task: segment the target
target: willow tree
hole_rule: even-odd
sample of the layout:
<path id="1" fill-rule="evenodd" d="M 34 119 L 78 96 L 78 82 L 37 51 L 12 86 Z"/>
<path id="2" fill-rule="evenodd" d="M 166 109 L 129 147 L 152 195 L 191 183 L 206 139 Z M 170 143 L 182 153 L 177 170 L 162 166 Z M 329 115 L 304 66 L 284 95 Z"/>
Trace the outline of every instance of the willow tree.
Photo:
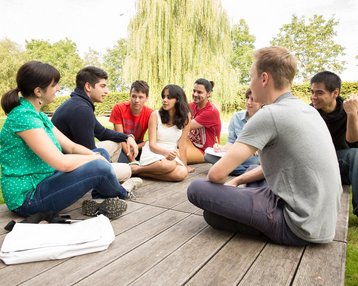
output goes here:
<path id="1" fill-rule="evenodd" d="M 136 14 L 129 24 L 128 49 L 125 67 L 126 77 L 129 82 L 138 79 L 146 80 L 149 84 L 151 89 L 151 102 L 153 106 L 160 101 L 160 91 L 166 84 L 173 83 L 182 86 L 190 99 L 193 83 L 198 78 L 203 77 L 215 82 L 213 100 L 217 103 L 226 103 L 235 101 L 238 82 L 238 77 L 231 66 L 230 62 L 232 51 L 229 20 L 219 0 L 136 0 Z"/>

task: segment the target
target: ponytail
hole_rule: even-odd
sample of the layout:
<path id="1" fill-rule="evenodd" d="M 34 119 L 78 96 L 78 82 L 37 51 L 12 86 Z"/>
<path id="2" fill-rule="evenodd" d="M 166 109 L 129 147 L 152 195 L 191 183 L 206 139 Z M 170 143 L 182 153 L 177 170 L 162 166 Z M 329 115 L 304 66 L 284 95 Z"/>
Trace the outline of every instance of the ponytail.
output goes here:
<path id="1" fill-rule="evenodd" d="M 1 106 L 4 111 L 6 115 L 10 113 L 12 109 L 19 105 L 20 105 L 19 89 L 17 88 L 13 89 L 12 89 L 4 94 L 1 99 Z"/>

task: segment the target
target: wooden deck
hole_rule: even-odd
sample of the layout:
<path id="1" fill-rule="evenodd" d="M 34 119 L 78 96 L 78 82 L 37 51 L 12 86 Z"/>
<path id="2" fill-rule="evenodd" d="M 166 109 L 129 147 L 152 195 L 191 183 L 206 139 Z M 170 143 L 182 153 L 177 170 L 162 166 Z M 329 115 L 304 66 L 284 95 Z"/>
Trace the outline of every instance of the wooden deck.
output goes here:
<path id="1" fill-rule="evenodd" d="M 273 244 L 266 240 L 214 230 L 206 224 L 202 216 L 202 211 L 189 203 L 186 196 L 187 185 L 195 178 L 205 178 L 209 164 L 196 165 L 196 172 L 182 183 L 171 183 L 146 180 L 144 186 L 136 192 L 137 200 L 128 202 L 128 210 L 119 219 L 111 221 L 117 238 L 106 251 L 66 259 L 7 266 L 0 261 L 0 285 L 7 285 L 112 285 L 270 285 L 344 285 L 345 261 L 349 198 L 348 192 L 343 192 L 342 205 L 334 242 L 324 245 L 317 245 L 305 247 L 286 247 Z M 2 228 L 14 217 L 3 204 L 0 208 L 0 244 L 7 232 Z M 80 201 L 65 211 L 74 218 L 84 218 L 80 213 Z"/>

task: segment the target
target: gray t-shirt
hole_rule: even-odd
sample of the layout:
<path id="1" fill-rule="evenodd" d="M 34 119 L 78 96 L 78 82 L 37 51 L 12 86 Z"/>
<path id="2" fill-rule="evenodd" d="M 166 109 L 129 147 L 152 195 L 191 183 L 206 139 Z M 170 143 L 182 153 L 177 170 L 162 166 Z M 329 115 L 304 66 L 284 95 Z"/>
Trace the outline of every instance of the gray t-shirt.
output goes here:
<path id="1" fill-rule="evenodd" d="M 342 190 L 338 163 L 333 143 L 326 124 L 316 110 L 295 97 L 290 93 L 285 93 L 272 104 L 265 106 L 254 115 L 245 126 L 238 141 L 258 148 L 265 177 L 270 187 L 275 194 L 284 200 L 284 217 L 291 230 L 299 237 L 307 241 L 321 243 L 330 241 L 334 238 L 337 216 L 340 204 L 340 197 Z"/>

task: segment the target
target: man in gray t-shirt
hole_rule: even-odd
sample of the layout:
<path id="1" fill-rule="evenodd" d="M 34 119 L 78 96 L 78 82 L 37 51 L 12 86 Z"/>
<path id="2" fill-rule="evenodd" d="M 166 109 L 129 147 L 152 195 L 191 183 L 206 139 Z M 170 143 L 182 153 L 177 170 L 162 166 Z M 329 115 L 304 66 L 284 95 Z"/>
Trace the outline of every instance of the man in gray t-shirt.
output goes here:
<path id="1" fill-rule="evenodd" d="M 253 93 L 254 100 L 266 104 L 245 126 L 238 140 L 221 160 L 212 167 L 208 174 L 208 181 L 196 180 L 188 187 L 188 197 L 191 202 L 204 210 L 204 219 L 214 227 L 236 232 L 261 233 L 277 243 L 289 245 L 304 245 L 310 242 L 325 243 L 333 241 L 341 192 L 341 184 L 338 163 L 328 129 L 317 111 L 290 94 L 290 88 L 296 69 L 295 57 L 284 48 L 278 47 L 259 49 L 255 54 L 255 61 L 252 66 L 250 87 Z M 232 169 L 258 150 L 262 165 L 222 185 Z M 260 186 L 251 187 L 250 183 L 265 179 Z M 242 184 L 249 184 L 244 187 L 235 187 Z"/>

